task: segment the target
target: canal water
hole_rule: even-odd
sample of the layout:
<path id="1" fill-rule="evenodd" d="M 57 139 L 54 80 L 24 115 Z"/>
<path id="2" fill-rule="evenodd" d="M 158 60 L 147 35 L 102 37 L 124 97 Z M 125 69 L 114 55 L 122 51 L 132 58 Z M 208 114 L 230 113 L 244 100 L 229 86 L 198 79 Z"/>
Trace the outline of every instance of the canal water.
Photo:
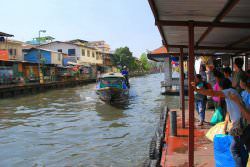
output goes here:
<path id="1" fill-rule="evenodd" d="M 109 167 L 125 167 L 140 166 L 148 154 L 149 143 L 154 132 L 159 119 L 160 109 L 166 102 L 172 107 L 177 107 L 179 97 L 167 97 L 160 95 L 160 82 L 163 78 L 163 74 L 154 74 L 146 76 L 131 78 L 131 86 L 129 103 L 122 108 L 115 108 L 100 101 L 95 93 L 95 84 L 89 84 L 89 85 L 50 91 L 33 95 L 10 99 L 0 99 L 0 166 L 16 166 L 20 167 L 35 166 L 47 166 L 56 167 L 60 166 Z"/>

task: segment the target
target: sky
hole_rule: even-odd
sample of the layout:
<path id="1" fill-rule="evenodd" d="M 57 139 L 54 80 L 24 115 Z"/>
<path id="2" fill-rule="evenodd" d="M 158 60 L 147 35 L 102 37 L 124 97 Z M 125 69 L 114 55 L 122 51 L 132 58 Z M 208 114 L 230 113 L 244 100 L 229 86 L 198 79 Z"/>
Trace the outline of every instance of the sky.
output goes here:
<path id="1" fill-rule="evenodd" d="M 154 23 L 154 18 L 147 0 L 1 0 L 0 21 L 0 31 L 15 35 L 14 39 L 23 41 L 27 41 L 38 36 L 38 31 L 45 29 L 46 31 L 44 35 L 48 35 L 53 37 L 57 40 L 65 41 L 75 39 L 81 39 L 89 41 L 104 40 L 110 45 L 112 50 L 121 47 L 128 46 L 135 57 L 139 57 L 144 52 L 148 50 L 153 50 L 161 46 L 161 41 L 160 34 Z"/>

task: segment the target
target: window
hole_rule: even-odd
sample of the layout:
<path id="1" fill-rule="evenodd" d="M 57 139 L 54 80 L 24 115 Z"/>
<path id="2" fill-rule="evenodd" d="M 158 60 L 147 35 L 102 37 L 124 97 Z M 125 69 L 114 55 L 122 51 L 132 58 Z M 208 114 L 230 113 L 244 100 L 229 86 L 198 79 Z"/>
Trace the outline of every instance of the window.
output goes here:
<path id="1" fill-rule="evenodd" d="M 9 49 L 8 51 L 10 56 L 11 55 L 16 56 L 16 53 L 17 55 L 16 49 Z"/>
<path id="2" fill-rule="evenodd" d="M 90 57 L 90 51 L 88 49 L 87 54 L 87 56 Z"/>
<path id="3" fill-rule="evenodd" d="M 62 49 L 57 49 L 59 50 L 57 51 L 62 53 Z"/>
<path id="4" fill-rule="evenodd" d="M 85 56 L 85 49 L 82 49 L 82 56 Z"/>
<path id="5" fill-rule="evenodd" d="M 92 56 L 94 59 L 95 55 L 95 52 L 92 52 Z"/>
<path id="6" fill-rule="evenodd" d="M 57 56 L 57 60 L 60 61 L 61 59 L 61 53 L 58 53 Z"/>
<path id="7" fill-rule="evenodd" d="M 15 49 L 13 49 L 13 55 L 17 56 L 15 55 L 17 55 L 17 50 Z"/>
<path id="8" fill-rule="evenodd" d="M 100 53 L 96 52 L 96 60 L 100 59 L 99 58 L 99 54 Z"/>
<path id="9" fill-rule="evenodd" d="M 68 49 L 68 55 L 71 56 L 75 56 L 75 49 Z"/>
<path id="10" fill-rule="evenodd" d="M 9 55 L 13 55 L 13 49 L 9 49 L 8 53 L 9 51 Z"/>

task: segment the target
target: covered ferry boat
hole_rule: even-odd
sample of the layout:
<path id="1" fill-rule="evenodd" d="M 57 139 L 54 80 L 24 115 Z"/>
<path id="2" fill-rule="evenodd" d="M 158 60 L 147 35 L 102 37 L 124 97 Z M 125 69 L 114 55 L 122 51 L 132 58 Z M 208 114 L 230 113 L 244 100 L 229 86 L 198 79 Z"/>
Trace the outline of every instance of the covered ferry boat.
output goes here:
<path id="1" fill-rule="evenodd" d="M 109 73 L 103 75 L 99 78 L 98 79 L 96 87 L 96 92 L 101 100 L 108 103 L 112 104 L 113 103 L 122 103 L 128 99 L 129 93 L 129 88 L 127 84 L 126 85 L 126 80 L 124 76 L 122 74 L 118 73 Z"/>

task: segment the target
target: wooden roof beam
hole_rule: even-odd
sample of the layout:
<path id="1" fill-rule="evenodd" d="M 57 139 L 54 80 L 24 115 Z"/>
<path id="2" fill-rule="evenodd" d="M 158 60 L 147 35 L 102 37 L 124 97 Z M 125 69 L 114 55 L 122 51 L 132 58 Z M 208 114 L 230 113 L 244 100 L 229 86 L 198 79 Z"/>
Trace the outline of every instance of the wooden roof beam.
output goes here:
<path id="1" fill-rule="evenodd" d="M 195 27 L 210 27 L 227 28 L 232 28 L 245 29 L 249 29 L 250 27 L 250 23 L 227 22 L 218 22 L 218 23 L 202 21 L 193 21 Z M 190 21 L 180 21 L 164 20 L 158 20 L 160 21 L 156 21 L 156 25 L 161 26 L 188 26 L 188 25 Z"/>
<path id="2" fill-rule="evenodd" d="M 227 3 L 221 11 L 214 20 L 213 22 L 220 22 L 233 8 L 240 0 L 231 0 L 227 2 Z M 208 34 L 212 31 L 213 27 L 208 27 L 206 30 L 201 36 L 196 43 L 196 46 L 198 46 L 205 38 Z"/>
<path id="3" fill-rule="evenodd" d="M 171 52 L 173 53 L 169 52 L 171 53 L 161 54 L 162 55 L 168 56 L 179 57 L 180 56 L 180 52 Z M 207 53 L 209 54 L 205 53 L 195 53 L 195 56 L 199 57 L 200 56 L 205 56 L 203 55 L 208 56 L 217 56 L 213 53 Z M 157 58 L 158 55 L 156 54 L 147 54 L 147 56 L 150 60 L 151 59 Z M 188 53 L 186 52 L 184 52 L 183 55 L 184 57 L 188 57 Z"/>
<path id="4" fill-rule="evenodd" d="M 195 49 L 198 50 L 226 50 L 224 51 L 229 50 L 237 50 L 242 51 L 249 50 L 250 48 L 244 48 L 230 47 L 226 47 L 210 46 L 196 46 Z M 169 48 L 188 48 L 188 46 L 186 45 L 168 45 Z"/>

